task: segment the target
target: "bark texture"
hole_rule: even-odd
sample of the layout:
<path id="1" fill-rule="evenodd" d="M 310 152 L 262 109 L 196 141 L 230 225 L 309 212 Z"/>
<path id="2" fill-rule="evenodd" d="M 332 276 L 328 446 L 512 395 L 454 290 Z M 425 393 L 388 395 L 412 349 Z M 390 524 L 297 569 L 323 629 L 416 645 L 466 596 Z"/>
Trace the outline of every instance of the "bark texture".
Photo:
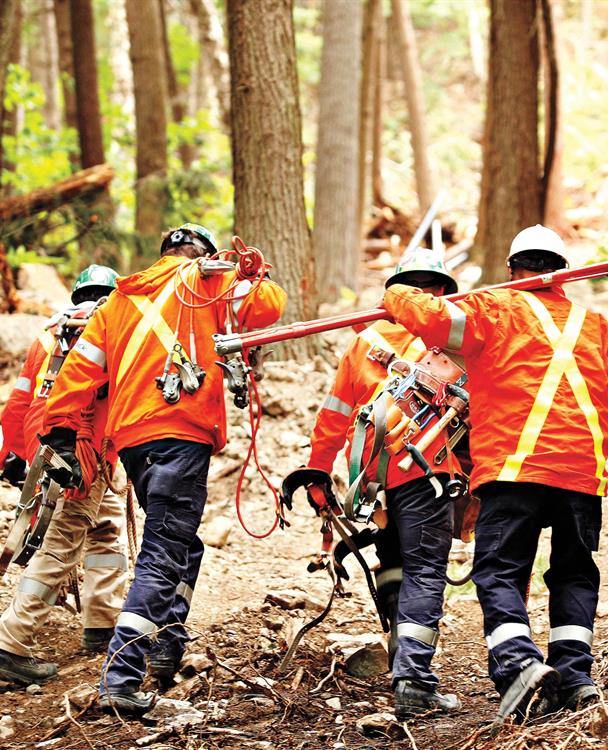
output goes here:
<path id="1" fill-rule="evenodd" d="M 20 0 L 6 0 L 5 4 L 0 2 L 0 195 L 8 194 L 10 188 L 3 176 L 3 171 L 15 171 L 15 165 L 6 159 L 2 139 L 5 134 L 15 136 L 17 132 L 17 109 L 7 110 L 4 105 L 4 97 L 7 67 L 11 63 L 18 63 L 20 58 L 22 30 L 22 12 Z"/>
<path id="2" fill-rule="evenodd" d="M 288 292 L 289 298 L 284 321 L 313 318 L 316 313 L 314 273 L 310 233 L 307 225 L 304 207 L 301 126 L 291 0 L 228 0 L 229 51 L 231 70 L 231 113 L 233 162 L 235 193 L 235 230 L 246 243 L 260 247 L 274 267 L 273 276 Z M 282 352 L 290 354 L 304 354 L 317 348 L 309 338 L 289 342 Z"/>
<path id="3" fill-rule="evenodd" d="M 538 132 L 538 90 L 539 54 L 536 0 L 490 0 L 490 37 L 486 116 L 483 146 L 483 163 L 478 230 L 475 243 L 475 258 L 483 267 L 482 283 L 498 283 L 506 278 L 505 260 L 511 240 L 522 228 L 538 223 L 542 220 L 540 192 Z"/>
<path id="4" fill-rule="evenodd" d="M 73 59 L 73 48 L 71 34 L 70 7 L 70 0 L 53 0 L 58 47 L 59 65 L 63 98 L 64 120 L 67 127 L 78 128 Z"/>
<path id="5" fill-rule="evenodd" d="M 321 301 L 335 301 L 343 285 L 356 291 L 358 286 L 360 250 L 358 187 L 360 74 L 361 64 L 362 3 L 349 0 L 325 0 L 323 7 L 323 45 L 319 91 L 319 118 L 316 161 L 314 225 L 313 236 L 318 288 Z"/>
<path id="6" fill-rule="evenodd" d="M 161 21 L 158 0 L 126 0 L 130 45 L 130 56 L 133 72 L 135 107 L 137 152 L 136 159 L 136 229 L 143 239 L 143 245 L 139 254 L 150 257 L 157 251 L 163 227 L 163 217 L 167 202 L 166 174 L 167 170 L 167 121 L 166 110 L 167 102 L 165 64 L 162 39 Z"/>
<path id="7" fill-rule="evenodd" d="M 417 51 L 416 40 L 413 25 L 411 20 L 408 0 L 392 0 L 392 15 L 399 42 L 401 68 L 409 116 L 409 123 L 414 161 L 416 185 L 421 216 L 427 211 L 436 196 L 435 182 L 429 157 L 429 150 L 422 85 L 422 76 Z"/>
<path id="8" fill-rule="evenodd" d="M 83 169 L 105 162 L 101 124 L 97 76 L 96 53 L 92 0 L 70 0 L 70 13 L 72 37 L 78 131 L 81 155 L 80 160 Z"/>
<path id="9" fill-rule="evenodd" d="M 218 105 L 220 120 L 225 128 L 230 128 L 230 94 L 229 65 L 226 53 L 222 43 L 222 29 L 217 15 L 217 11 L 212 0 L 190 0 L 190 6 L 193 14 L 197 20 L 201 50 L 200 62 L 204 79 L 211 79 Z"/>

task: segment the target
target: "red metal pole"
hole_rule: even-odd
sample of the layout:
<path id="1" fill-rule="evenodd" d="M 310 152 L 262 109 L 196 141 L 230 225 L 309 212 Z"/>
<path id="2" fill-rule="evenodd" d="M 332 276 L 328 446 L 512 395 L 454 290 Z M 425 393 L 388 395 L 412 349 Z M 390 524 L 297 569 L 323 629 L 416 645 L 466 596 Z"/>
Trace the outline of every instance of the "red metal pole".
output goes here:
<path id="1" fill-rule="evenodd" d="M 386 310 L 382 308 L 373 309 L 307 321 L 301 321 L 273 328 L 241 334 L 214 335 L 215 351 L 222 356 L 241 351 L 247 348 L 274 343 L 284 340 L 298 338 L 344 327 L 367 323 L 382 319 L 391 319 Z M 517 290 L 535 289 L 582 280 L 608 276 L 608 261 L 577 269 L 565 269 L 550 273 L 465 292 L 448 295 L 444 298 L 453 301 L 457 301 L 470 295 L 490 290 L 507 288 Z"/>

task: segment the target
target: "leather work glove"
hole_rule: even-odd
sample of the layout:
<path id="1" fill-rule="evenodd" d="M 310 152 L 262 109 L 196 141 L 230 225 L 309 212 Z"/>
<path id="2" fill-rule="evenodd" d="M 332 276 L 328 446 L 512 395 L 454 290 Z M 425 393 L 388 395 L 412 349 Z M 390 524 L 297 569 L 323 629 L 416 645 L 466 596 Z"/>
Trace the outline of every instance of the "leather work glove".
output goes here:
<path id="1" fill-rule="evenodd" d="M 0 478 L 5 480 L 15 487 L 20 487 L 24 481 L 26 476 L 26 461 L 11 451 L 7 454 Z"/>
<path id="2" fill-rule="evenodd" d="M 45 467 L 46 474 L 62 487 L 71 487 L 78 488 L 82 481 L 82 472 L 80 464 L 76 456 L 76 431 L 69 428 L 57 427 L 53 427 L 50 432 L 46 435 L 39 436 L 41 444 L 50 446 L 71 468 L 69 472 L 65 469 L 61 468 L 54 468 L 50 466 Z"/>

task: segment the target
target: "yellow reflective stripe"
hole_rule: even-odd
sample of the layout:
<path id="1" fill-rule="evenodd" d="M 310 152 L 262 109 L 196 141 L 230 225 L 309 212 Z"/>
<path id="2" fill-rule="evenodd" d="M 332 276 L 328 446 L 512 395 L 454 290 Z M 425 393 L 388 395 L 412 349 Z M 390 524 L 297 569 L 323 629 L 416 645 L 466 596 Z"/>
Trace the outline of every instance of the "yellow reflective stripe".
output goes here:
<path id="1" fill-rule="evenodd" d="M 606 459 L 603 453 L 603 444 L 604 436 L 600 425 L 598 412 L 591 399 L 587 385 L 576 363 L 573 353 L 574 345 L 565 369 L 565 374 L 579 407 L 583 413 L 592 437 L 596 462 L 596 477 L 598 481 L 598 494 L 603 495 L 607 481 L 604 475 L 604 470 Z M 546 308 L 535 296 L 529 293 L 524 293 L 527 302 L 531 305 L 540 321 L 546 335 L 552 343 L 558 338 L 560 334 L 558 329 Z M 583 318 L 582 327 L 586 313 L 585 309 L 575 305 L 580 308 Z"/>
<path id="2" fill-rule="evenodd" d="M 56 339 L 51 331 L 45 331 L 39 336 L 38 340 L 47 354 L 43 361 L 36 376 L 36 382 L 35 393 L 39 394 L 49 368 L 50 358 L 55 346 Z"/>
<path id="3" fill-rule="evenodd" d="M 421 338 L 416 338 L 408 347 L 404 353 L 401 358 L 407 360 L 418 361 L 421 357 L 427 350 L 427 348 Z"/>
<path id="4" fill-rule="evenodd" d="M 382 349 L 396 354 L 394 347 L 390 345 L 388 341 L 373 327 L 368 327 L 358 334 L 361 339 L 373 346 L 377 346 Z"/>
<path id="5" fill-rule="evenodd" d="M 162 309 L 174 290 L 174 279 L 172 278 L 164 287 L 154 302 L 144 295 L 127 295 L 128 299 L 134 304 L 142 315 L 142 319 L 138 323 L 123 354 L 118 370 L 116 380 L 117 385 L 121 383 L 137 355 L 147 335 L 153 330 L 168 353 L 174 345 L 175 335 L 162 316 Z"/>
<path id="6" fill-rule="evenodd" d="M 599 482 L 598 494 L 602 494 L 606 484 L 603 474 L 605 459 L 602 452 L 603 436 L 599 423 L 599 417 L 590 397 L 586 384 L 578 368 L 573 352 L 584 323 L 586 311 L 578 305 L 572 305 L 564 330 L 560 333 L 549 312 L 538 298 L 528 292 L 521 292 L 538 318 L 554 351 L 551 361 L 547 369 L 533 405 L 524 425 L 515 453 L 508 456 L 497 478 L 498 481 L 515 481 L 527 456 L 532 453 L 550 410 L 561 379 L 565 375 L 573 391 L 577 403 L 583 412 L 592 436 L 597 466 L 596 475 Z"/>

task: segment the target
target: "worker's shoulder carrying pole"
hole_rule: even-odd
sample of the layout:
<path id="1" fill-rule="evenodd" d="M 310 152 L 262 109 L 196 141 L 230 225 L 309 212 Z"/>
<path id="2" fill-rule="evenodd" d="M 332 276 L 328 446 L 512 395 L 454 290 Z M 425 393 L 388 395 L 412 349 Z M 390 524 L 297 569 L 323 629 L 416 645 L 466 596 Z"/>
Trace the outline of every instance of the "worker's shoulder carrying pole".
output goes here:
<path id="1" fill-rule="evenodd" d="M 259 331 L 253 331 L 242 334 L 214 335 L 215 350 L 221 357 L 253 347 L 298 338 L 344 327 L 368 323 L 383 319 L 391 320 L 389 313 L 383 307 L 375 309 L 307 321 L 302 321 Z M 491 290 L 502 289 L 527 290 L 559 285 L 571 282 L 608 276 L 608 261 L 577 269 L 565 269 L 524 279 L 509 282 L 467 292 L 448 295 L 442 298 L 452 301 L 460 300 L 468 296 Z"/>

